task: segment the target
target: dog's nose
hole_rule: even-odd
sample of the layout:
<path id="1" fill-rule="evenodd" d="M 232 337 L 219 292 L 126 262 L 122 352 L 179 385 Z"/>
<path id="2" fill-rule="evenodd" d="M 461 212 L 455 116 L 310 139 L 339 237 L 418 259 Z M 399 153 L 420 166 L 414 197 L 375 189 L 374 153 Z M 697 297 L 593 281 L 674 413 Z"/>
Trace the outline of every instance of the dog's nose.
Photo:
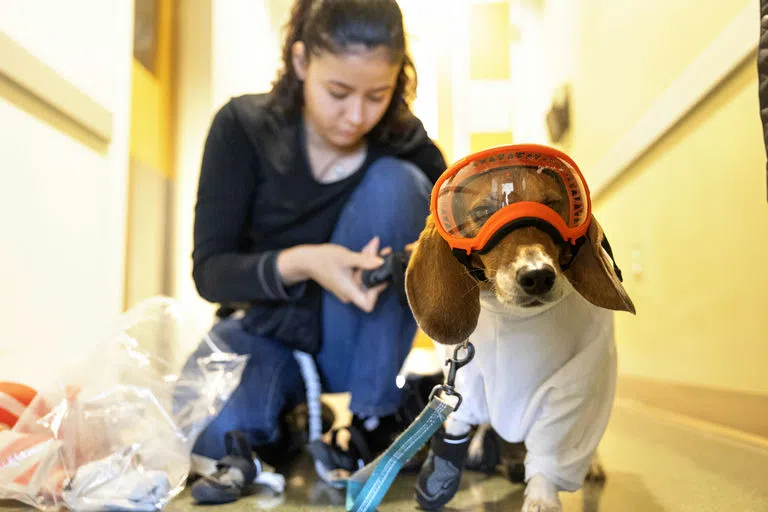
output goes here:
<path id="1" fill-rule="evenodd" d="M 518 272 L 517 277 L 518 283 L 523 290 L 530 295 L 539 296 L 551 290 L 554 284 L 556 276 L 555 270 L 551 266 L 547 265 L 541 268 L 531 269 L 522 269 Z"/>

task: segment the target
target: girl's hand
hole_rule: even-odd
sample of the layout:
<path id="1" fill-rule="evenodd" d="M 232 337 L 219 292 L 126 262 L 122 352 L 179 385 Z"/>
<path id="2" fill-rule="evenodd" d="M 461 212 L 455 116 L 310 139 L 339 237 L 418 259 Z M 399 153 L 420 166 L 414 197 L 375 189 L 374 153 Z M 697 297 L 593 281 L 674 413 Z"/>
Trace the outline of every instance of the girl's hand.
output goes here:
<path id="1" fill-rule="evenodd" d="M 380 294 L 387 286 L 386 282 L 378 285 L 369 289 L 363 286 L 362 281 L 362 274 L 364 269 L 357 269 L 354 274 L 354 278 L 356 283 L 361 289 L 365 291 L 369 299 L 372 298 L 372 310 Z M 380 250 L 380 240 L 378 236 L 370 240 L 361 251 L 362 254 L 367 254 L 373 256 L 379 255 L 384 256 L 391 252 L 391 248 L 388 247 Z"/>
<path id="2" fill-rule="evenodd" d="M 319 283 L 323 288 L 332 293 L 343 303 L 351 302 L 365 312 L 371 312 L 374 308 L 378 296 L 386 285 L 382 285 L 369 289 L 363 286 L 361 280 L 362 270 L 374 269 L 382 265 L 383 261 L 378 255 L 378 249 L 379 241 L 377 237 L 368 243 L 361 252 L 355 252 L 341 246 L 333 244 L 325 244 L 313 246 L 306 253 L 307 276 Z"/>

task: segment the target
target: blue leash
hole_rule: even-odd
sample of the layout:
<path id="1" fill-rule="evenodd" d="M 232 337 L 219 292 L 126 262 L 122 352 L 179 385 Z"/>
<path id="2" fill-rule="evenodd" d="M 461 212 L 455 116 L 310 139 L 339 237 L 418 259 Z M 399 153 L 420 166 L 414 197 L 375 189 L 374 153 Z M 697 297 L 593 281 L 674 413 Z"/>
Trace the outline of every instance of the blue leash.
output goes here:
<path id="1" fill-rule="evenodd" d="M 430 394 L 429 403 L 409 427 L 394 442 L 387 450 L 373 461 L 353 474 L 347 481 L 346 506 L 347 512 L 374 512 L 384 497 L 403 466 L 420 448 L 426 444 L 440 427 L 451 412 L 457 410 L 461 404 L 462 398 L 455 388 L 456 371 L 470 362 L 474 356 L 474 346 L 467 341 L 455 349 L 452 358 L 445 361 L 449 366 L 449 372 L 445 384 L 436 386 Z M 436 394 L 440 392 L 447 396 L 455 396 L 457 400 L 455 406 Z M 458 359 L 458 353 L 463 348 L 467 349 L 466 358 Z"/>

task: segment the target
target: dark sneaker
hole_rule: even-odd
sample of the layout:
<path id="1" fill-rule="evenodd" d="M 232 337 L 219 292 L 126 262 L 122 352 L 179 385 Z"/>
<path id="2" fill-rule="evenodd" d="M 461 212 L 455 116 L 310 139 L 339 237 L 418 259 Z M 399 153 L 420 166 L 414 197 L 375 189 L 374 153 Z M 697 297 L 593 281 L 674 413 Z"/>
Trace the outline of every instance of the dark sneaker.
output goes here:
<path id="1" fill-rule="evenodd" d="M 318 440 L 307 445 L 307 449 L 313 458 L 317 472 L 321 479 L 330 485 L 339 488 L 344 485 L 347 478 L 353 473 L 375 459 L 378 455 L 387 449 L 407 426 L 402 424 L 396 416 L 392 415 L 378 419 L 374 428 L 358 417 L 354 416 L 350 425 L 332 430 L 329 444 Z M 340 441 L 340 436 L 348 439 L 344 447 Z M 346 432 L 345 436 L 339 435 Z"/>
<path id="2" fill-rule="evenodd" d="M 428 456 L 417 477 L 415 488 L 415 496 L 418 503 L 425 510 L 436 510 L 441 508 L 451 500 L 456 493 L 460 484 L 462 471 L 471 439 L 471 433 L 458 437 L 450 436 L 441 428 L 432 439 Z"/>
<path id="3" fill-rule="evenodd" d="M 369 448 L 369 444 L 360 427 L 353 419 L 353 423 L 347 427 L 332 430 L 329 444 L 319 439 L 307 444 L 307 450 L 313 458 L 316 471 L 319 477 L 329 485 L 335 488 L 343 488 L 350 475 L 372 460 L 373 456 Z M 346 448 L 339 443 L 339 435 L 342 431 L 348 433 L 348 439 Z"/>
<path id="4" fill-rule="evenodd" d="M 243 433 L 236 431 L 227 432 L 225 437 L 226 451 L 227 455 L 217 462 L 217 471 L 208 476 L 203 476 L 192 485 L 191 492 L 193 498 L 200 504 L 219 504 L 233 502 L 240 498 L 251 485 L 261 471 L 261 465 L 258 459 L 254 459 L 249 442 Z"/>
<path id="5" fill-rule="evenodd" d="M 407 375 L 402 389 L 401 403 L 396 415 L 397 419 L 403 425 L 402 430 L 408 428 L 423 411 L 427 407 L 432 389 L 443 382 L 444 378 L 442 371 L 432 374 L 415 374 Z M 425 445 L 402 467 L 402 473 L 418 472 L 423 465 L 429 451 L 429 446 Z"/>
<path id="6" fill-rule="evenodd" d="M 373 460 L 390 447 L 395 440 L 406 430 L 427 405 L 432 388 L 442 382 L 442 372 L 430 375 L 408 375 L 403 385 L 401 401 L 395 414 L 371 420 L 364 420 L 354 415 L 350 425 L 333 431 L 330 443 L 316 441 L 307 447 L 314 460 L 318 475 L 327 483 L 336 487 L 342 487 L 347 477 Z M 418 471 L 426 458 L 428 450 L 426 446 L 411 458 L 402 468 L 403 472 Z M 344 446 L 339 442 L 340 432 L 346 432 L 349 440 Z"/>
<path id="7" fill-rule="evenodd" d="M 308 441 L 309 419 L 307 404 L 303 403 L 281 415 L 279 422 L 279 436 L 277 440 L 271 443 L 259 445 L 255 449 L 261 459 L 280 473 L 288 473 L 301 454 Z M 332 427 L 335 417 L 333 411 L 326 403 L 321 401 L 322 434 L 327 433 Z"/>

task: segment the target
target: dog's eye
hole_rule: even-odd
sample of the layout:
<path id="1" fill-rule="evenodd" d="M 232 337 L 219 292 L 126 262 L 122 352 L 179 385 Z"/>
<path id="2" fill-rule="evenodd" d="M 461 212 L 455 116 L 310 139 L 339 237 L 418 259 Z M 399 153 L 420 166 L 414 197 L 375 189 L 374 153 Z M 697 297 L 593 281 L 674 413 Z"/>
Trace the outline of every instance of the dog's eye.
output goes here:
<path id="1" fill-rule="evenodd" d="M 479 223 L 485 222 L 495 211 L 489 206 L 485 205 L 481 205 L 474 208 L 470 211 L 470 216 L 473 221 Z"/>

